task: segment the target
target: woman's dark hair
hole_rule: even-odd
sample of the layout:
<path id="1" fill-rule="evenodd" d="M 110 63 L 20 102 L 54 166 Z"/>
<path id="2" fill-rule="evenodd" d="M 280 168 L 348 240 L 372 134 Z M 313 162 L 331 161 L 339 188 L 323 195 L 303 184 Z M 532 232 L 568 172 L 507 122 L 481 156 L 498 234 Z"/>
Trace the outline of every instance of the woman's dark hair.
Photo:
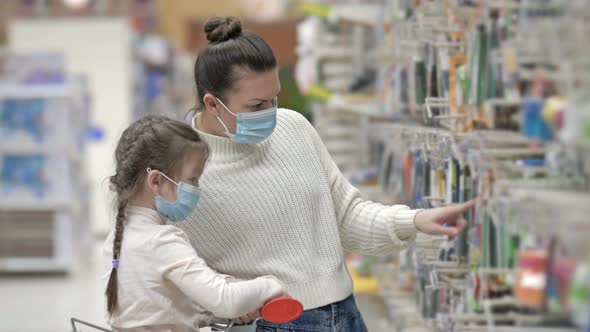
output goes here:
<path id="1" fill-rule="evenodd" d="M 194 71 L 195 80 L 199 101 L 199 109 L 206 93 L 211 93 L 222 100 L 226 92 L 232 88 L 234 83 L 239 80 L 238 69 L 247 70 L 260 73 L 276 68 L 276 59 L 269 45 L 260 37 L 253 33 L 243 31 L 239 19 L 235 17 L 217 17 L 207 20 L 204 26 L 204 31 L 209 42 L 208 46 L 201 52 L 196 61 Z"/>
<path id="2" fill-rule="evenodd" d="M 184 123 L 161 116 L 146 116 L 131 124 L 123 133 L 118 143 L 115 151 L 116 173 L 110 177 L 110 188 L 115 194 L 114 206 L 116 211 L 116 220 L 113 247 L 113 265 L 105 293 L 107 300 L 107 309 L 110 316 L 118 312 L 118 261 L 120 256 L 128 203 L 139 190 L 144 181 L 147 168 L 161 171 L 172 176 L 180 171 L 180 167 L 185 156 L 188 151 L 195 151 L 201 154 L 206 161 L 209 155 L 209 147 L 190 126 Z"/>

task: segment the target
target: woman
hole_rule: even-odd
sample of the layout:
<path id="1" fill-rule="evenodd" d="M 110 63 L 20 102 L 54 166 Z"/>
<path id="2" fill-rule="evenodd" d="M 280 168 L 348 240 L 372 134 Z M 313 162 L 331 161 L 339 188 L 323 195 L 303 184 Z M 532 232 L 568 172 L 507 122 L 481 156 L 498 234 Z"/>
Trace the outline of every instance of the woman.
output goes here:
<path id="1" fill-rule="evenodd" d="M 352 283 L 342 254 L 345 249 L 371 255 L 386 255 L 407 247 L 414 241 L 417 232 L 455 236 L 465 229 L 466 222 L 461 216 L 473 203 L 428 210 L 411 210 L 403 205 L 387 206 L 363 200 L 358 190 L 349 183 L 335 165 L 317 133 L 308 121 L 296 112 L 277 108 L 276 100 L 280 87 L 275 57 L 266 42 L 254 34 L 242 31 L 240 23 L 235 17 L 209 19 L 204 28 L 209 44 L 201 53 L 195 64 L 195 78 L 201 110 L 193 119 L 193 126 L 210 146 L 212 153 L 207 172 L 202 178 L 203 200 L 188 221 L 178 224 L 188 235 L 195 249 L 211 267 L 223 273 L 249 279 L 264 275 L 275 275 L 284 283 L 289 293 L 304 304 L 306 311 L 298 321 L 282 326 L 264 322 L 259 323 L 258 331 L 351 331 L 367 331 L 352 295 Z M 240 319 L 247 322 L 257 316 L 256 312 Z"/>

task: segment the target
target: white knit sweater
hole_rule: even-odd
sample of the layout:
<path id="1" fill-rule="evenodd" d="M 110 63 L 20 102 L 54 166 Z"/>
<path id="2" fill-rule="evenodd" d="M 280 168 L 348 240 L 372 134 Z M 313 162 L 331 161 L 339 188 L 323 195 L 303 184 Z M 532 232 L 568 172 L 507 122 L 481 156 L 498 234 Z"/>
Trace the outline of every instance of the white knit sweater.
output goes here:
<path id="1" fill-rule="evenodd" d="M 290 110 L 278 109 L 276 129 L 269 139 L 259 145 L 243 145 L 226 138 L 199 132 L 210 145 L 212 154 L 201 180 L 202 196 L 199 206 L 187 220 L 176 224 L 185 231 L 199 255 L 213 268 L 222 273 L 246 279 L 267 275 L 275 275 L 285 284 L 290 294 L 303 303 L 306 310 L 316 308 L 345 299 L 352 293 L 352 282 L 344 261 L 344 249 L 372 255 L 386 255 L 408 246 L 415 239 L 416 231 L 413 220 L 416 212 L 403 205 L 385 206 L 362 199 L 358 190 L 349 183 L 336 166 L 312 125 L 302 115 Z"/>

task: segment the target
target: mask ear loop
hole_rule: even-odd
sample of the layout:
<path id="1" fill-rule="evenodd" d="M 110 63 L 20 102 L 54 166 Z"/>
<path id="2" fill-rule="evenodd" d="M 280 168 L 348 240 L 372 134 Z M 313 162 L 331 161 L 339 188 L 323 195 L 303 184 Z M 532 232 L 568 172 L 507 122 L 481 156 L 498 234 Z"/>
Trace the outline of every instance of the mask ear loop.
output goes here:
<path id="1" fill-rule="evenodd" d="M 179 183 L 176 182 L 167 176 L 167 175 L 160 171 L 160 174 L 166 178 L 168 180 L 177 186 L 178 189 L 180 187 Z M 148 168 L 145 170 L 149 173 L 148 174 L 155 170 L 150 169 L 152 168 Z M 161 197 L 160 194 L 156 193 L 154 193 L 157 197 Z"/>
<path id="2" fill-rule="evenodd" d="M 219 116 L 216 116 L 217 119 L 221 124 L 224 128 L 227 136 L 231 138 L 234 134 L 231 133 L 228 128 L 225 124 L 220 118 Z M 237 115 L 230 111 L 226 106 L 220 99 L 216 97 L 217 101 L 224 107 L 226 111 L 233 115 L 233 116 L 237 118 Z"/>
<path id="3" fill-rule="evenodd" d="M 193 127 L 194 130 L 198 129 L 197 124 L 197 114 L 195 114 L 191 119 L 191 123 Z"/>
<path id="4" fill-rule="evenodd" d="M 225 109 L 227 111 L 235 117 L 237 117 L 237 114 L 236 114 L 229 110 L 229 109 L 220 99 L 216 97 L 217 100 Z"/>
<path id="5" fill-rule="evenodd" d="M 168 180 L 173 183 L 177 186 L 179 186 L 179 183 L 176 182 L 167 176 L 167 175 L 160 171 L 160 174 L 166 178 Z M 148 174 L 152 172 L 153 170 L 151 168 L 147 168 L 146 170 L 148 173 Z"/>

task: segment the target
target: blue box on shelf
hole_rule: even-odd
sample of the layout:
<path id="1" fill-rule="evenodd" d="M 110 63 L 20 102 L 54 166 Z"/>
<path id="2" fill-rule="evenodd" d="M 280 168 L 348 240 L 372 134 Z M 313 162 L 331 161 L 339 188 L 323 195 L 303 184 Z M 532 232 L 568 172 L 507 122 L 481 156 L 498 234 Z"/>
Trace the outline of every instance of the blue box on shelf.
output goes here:
<path id="1" fill-rule="evenodd" d="M 71 197 L 76 190 L 73 162 L 67 157 L 63 156 L 28 155 L 9 155 L 0 156 L 0 201 L 35 201 L 50 198 L 50 199 Z M 55 174 L 60 176 L 52 176 Z"/>

